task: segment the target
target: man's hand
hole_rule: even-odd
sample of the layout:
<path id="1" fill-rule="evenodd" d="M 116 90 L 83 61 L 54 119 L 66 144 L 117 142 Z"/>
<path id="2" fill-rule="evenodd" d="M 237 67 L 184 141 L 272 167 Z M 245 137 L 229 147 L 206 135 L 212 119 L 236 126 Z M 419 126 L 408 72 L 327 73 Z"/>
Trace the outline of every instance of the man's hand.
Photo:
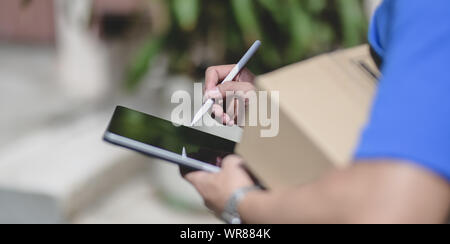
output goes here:
<path id="1" fill-rule="evenodd" d="M 225 158 L 222 162 L 222 172 L 215 174 L 204 172 L 195 172 L 187 174 L 185 177 L 198 191 L 205 201 L 205 205 L 219 215 L 223 212 L 227 202 L 235 191 L 241 188 L 254 185 L 254 183 L 246 172 L 243 167 L 243 161 L 239 156 L 233 155 Z"/>
<path id="2" fill-rule="evenodd" d="M 248 69 L 244 69 L 234 80 L 234 82 L 229 82 L 219 85 L 218 84 L 223 81 L 230 72 L 234 67 L 236 65 L 225 65 L 221 66 L 214 66 L 207 69 L 206 74 L 205 95 L 205 99 L 211 98 L 221 100 L 226 97 L 227 92 L 232 92 L 234 93 L 239 91 L 244 93 L 255 90 L 254 83 L 255 76 Z M 212 111 L 213 115 L 217 118 L 220 118 L 223 124 L 230 125 L 234 125 L 238 111 L 235 111 L 239 106 L 233 101 L 227 109 L 227 113 L 224 112 L 223 106 L 216 104 L 213 106 Z M 234 118 L 230 118 L 230 114 L 234 115 Z M 231 108 L 233 111 L 229 111 Z"/>

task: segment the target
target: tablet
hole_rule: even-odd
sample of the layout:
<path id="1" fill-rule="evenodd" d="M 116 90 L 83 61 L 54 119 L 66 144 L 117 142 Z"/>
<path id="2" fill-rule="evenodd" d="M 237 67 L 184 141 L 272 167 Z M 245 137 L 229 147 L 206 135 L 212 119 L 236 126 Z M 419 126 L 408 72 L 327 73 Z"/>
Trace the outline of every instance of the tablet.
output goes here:
<path id="1" fill-rule="evenodd" d="M 184 126 L 175 126 L 172 122 L 120 106 L 116 108 L 108 128 L 104 135 L 104 140 L 115 145 L 127 148 L 149 156 L 165 160 L 193 170 L 200 170 L 210 172 L 219 172 L 220 168 L 215 165 L 221 159 L 234 152 L 236 143 L 223 138 L 219 137 Z"/>

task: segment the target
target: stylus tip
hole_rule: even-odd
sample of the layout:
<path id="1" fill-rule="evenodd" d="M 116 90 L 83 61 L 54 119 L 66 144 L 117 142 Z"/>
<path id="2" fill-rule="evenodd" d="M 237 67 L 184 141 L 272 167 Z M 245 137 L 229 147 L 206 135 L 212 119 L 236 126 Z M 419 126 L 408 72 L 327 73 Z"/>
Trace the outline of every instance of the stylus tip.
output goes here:
<path id="1" fill-rule="evenodd" d="M 203 114 L 202 111 L 199 111 L 195 116 L 190 126 L 192 127 L 193 126 L 201 119 Z"/>

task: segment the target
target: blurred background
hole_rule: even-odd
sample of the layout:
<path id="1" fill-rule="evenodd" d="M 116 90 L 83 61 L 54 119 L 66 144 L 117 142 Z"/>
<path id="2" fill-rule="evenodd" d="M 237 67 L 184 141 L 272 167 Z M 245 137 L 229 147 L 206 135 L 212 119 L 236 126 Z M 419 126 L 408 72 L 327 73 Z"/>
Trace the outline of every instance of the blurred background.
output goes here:
<path id="1" fill-rule="evenodd" d="M 263 40 L 263 47 L 248 67 L 258 75 L 324 52 L 365 43 L 369 20 L 379 0 L 75 0 L 1 0 L 0 8 L 0 223 L 220 223 L 205 208 L 193 188 L 182 180 L 176 167 L 103 143 L 101 137 L 117 104 L 167 118 L 173 106 L 169 101 L 174 90 L 192 91 L 194 82 L 202 82 L 204 71 L 208 66 L 236 62 L 247 48 L 257 39 Z"/>

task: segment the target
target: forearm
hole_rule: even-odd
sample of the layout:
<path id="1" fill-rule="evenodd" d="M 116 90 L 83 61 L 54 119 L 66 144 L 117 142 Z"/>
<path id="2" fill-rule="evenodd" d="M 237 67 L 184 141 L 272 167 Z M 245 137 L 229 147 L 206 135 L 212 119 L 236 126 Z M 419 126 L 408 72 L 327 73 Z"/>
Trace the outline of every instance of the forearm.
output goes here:
<path id="1" fill-rule="evenodd" d="M 435 176 L 421 170 L 401 164 L 395 163 L 393 164 L 371 164 L 361 165 L 342 171 L 336 171 L 332 172 L 316 182 L 293 189 L 283 191 L 257 192 L 249 194 L 239 206 L 240 213 L 245 223 L 399 223 L 440 223 L 446 220 L 450 198 L 449 186 L 446 182 Z"/>
<path id="2" fill-rule="evenodd" d="M 318 185 L 321 183 L 313 183 L 315 184 L 306 185 L 296 188 L 266 192 L 254 192 L 249 194 L 242 202 L 239 206 L 239 211 L 244 221 L 249 224 L 256 223 L 270 223 L 274 224 L 283 223 L 338 223 L 351 222 L 346 219 L 351 218 L 347 212 L 349 206 L 345 202 L 351 205 L 350 198 L 343 199 L 336 196 L 330 192 L 325 191 Z"/>

